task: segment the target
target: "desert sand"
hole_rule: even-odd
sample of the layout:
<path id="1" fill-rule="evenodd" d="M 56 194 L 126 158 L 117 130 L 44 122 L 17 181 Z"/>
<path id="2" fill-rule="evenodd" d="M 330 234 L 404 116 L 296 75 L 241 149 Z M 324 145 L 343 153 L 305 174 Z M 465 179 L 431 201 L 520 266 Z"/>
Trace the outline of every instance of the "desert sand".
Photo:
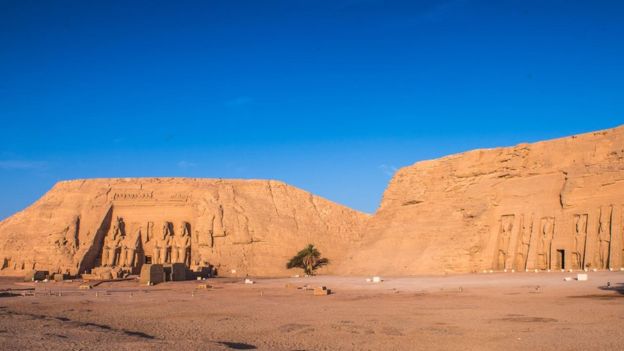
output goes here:
<path id="1" fill-rule="evenodd" d="M 367 283 L 364 277 L 317 276 L 310 278 L 255 279 L 255 285 L 244 284 L 240 278 L 217 278 L 201 281 L 169 282 L 149 287 L 134 281 L 103 283 L 90 290 L 78 290 L 78 282 L 24 283 L 12 278 L 0 278 L 0 289 L 36 289 L 4 291 L 0 303 L 0 345 L 3 350 L 40 350 L 55 349 L 78 350 L 129 350 L 152 349 L 219 350 L 494 350 L 614 350 L 623 348 L 624 338 L 621 328 L 624 322 L 624 272 L 590 272 L 588 281 L 564 281 L 564 277 L 576 277 L 576 273 L 528 273 L 527 272 L 386 278 L 381 284 Z M 312 287 L 325 285 L 334 292 L 327 296 L 313 296 L 312 292 L 297 288 L 306 285 Z M 197 288 L 203 284 L 210 284 L 212 288 Z"/>
<path id="2" fill-rule="evenodd" d="M 376 212 L 370 216 L 278 181 L 170 178 L 123 178 L 62 181 L 28 208 L 0 222 L 0 350 L 42 349 L 105 350 L 118 349 L 259 350 L 552 350 L 623 349 L 624 299 L 624 126 L 613 129 L 513 147 L 471 151 L 401 168 L 393 177 Z M 286 268 L 286 261 L 307 244 L 314 244 L 330 262 L 315 277 L 287 278 L 297 273 Z M 312 288 L 330 288 L 333 294 L 315 296 Z M 589 281 L 574 281 L 578 272 L 589 272 Z M 375 274 L 385 278 L 381 283 L 365 282 Z M 163 281 L 215 276 L 207 280 Z M 256 284 L 242 283 L 249 276 Z"/>

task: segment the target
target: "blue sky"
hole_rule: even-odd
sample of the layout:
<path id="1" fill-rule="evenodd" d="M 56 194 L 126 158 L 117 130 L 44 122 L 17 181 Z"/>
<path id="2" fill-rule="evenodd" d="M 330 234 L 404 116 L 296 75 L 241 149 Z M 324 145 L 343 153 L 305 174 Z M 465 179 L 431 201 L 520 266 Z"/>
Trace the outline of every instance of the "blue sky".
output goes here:
<path id="1" fill-rule="evenodd" d="M 510 145 L 617 126 L 624 123 L 624 3 L 619 1 L 342 1 L 54 1 L 0 0 L 0 219 L 8 216 L 32 203 L 59 180 L 77 178 L 158 176 L 278 179 L 362 211 L 374 212 L 395 169 L 423 160 L 476 148 Z"/>

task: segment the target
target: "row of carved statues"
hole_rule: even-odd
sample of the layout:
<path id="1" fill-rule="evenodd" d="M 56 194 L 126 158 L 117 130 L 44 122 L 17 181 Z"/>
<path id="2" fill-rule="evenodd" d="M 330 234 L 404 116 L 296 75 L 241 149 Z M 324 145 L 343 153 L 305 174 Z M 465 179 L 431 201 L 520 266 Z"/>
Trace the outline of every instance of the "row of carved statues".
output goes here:
<path id="1" fill-rule="evenodd" d="M 101 256 L 101 265 L 111 267 L 135 267 L 140 264 L 139 260 L 140 256 L 150 257 L 152 263 L 184 263 L 189 265 L 190 261 L 191 247 L 190 224 L 182 221 L 176 231 L 171 222 L 163 222 L 161 232 L 154 234 L 154 222 L 148 222 L 145 233 L 141 226 L 132 233 L 127 233 L 124 219 L 118 216 L 112 228 L 104 238 Z"/>
<path id="2" fill-rule="evenodd" d="M 541 269 L 562 268 L 565 264 L 563 260 L 565 256 L 558 256 L 553 259 L 553 241 L 555 233 L 555 217 L 542 217 L 534 221 L 532 216 L 520 215 L 516 245 L 511 244 L 513 228 L 516 223 L 516 215 L 503 215 L 500 220 L 500 225 L 497 240 L 497 247 L 494 265 L 496 269 L 527 269 L 530 250 L 535 250 L 536 259 L 534 268 Z M 585 268 L 589 267 L 601 269 L 609 268 L 609 262 L 611 247 L 611 242 L 613 238 L 612 227 L 613 207 L 601 208 L 599 215 L 597 233 L 594 244 L 589 247 L 588 238 L 588 214 L 575 214 L 573 218 L 574 224 L 573 230 L 574 242 L 571 252 L 571 267 L 578 268 Z M 593 248 L 593 255 L 587 255 L 587 250 Z M 515 257 L 511 259 L 514 247 L 516 248 Z M 534 240 L 532 235 L 538 235 Z M 563 248 L 557 251 L 564 252 Z M 537 245 L 533 249 L 531 245 Z M 534 225 L 539 225 L 535 229 Z"/>

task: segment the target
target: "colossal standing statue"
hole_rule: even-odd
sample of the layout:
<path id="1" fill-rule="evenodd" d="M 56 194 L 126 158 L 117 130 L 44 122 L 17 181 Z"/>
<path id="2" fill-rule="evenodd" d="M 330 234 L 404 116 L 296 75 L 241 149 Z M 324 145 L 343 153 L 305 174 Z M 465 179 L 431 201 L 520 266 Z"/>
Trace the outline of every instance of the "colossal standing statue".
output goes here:
<path id="1" fill-rule="evenodd" d="M 163 264 L 168 262 L 168 252 L 170 248 L 171 240 L 170 236 L 171 232 L 170 228 L 171 224 L 168 222 L 164 222 L 160 236 L 156 238 L 153 251 L 154 263 Z"/>
<path id="2" fill-rule="evenodd" d="M 511 236 L 511 232 L 513 228 L 513 222 L 515 217 L 512 215 L 510 216 L 509 215 L 501 217 L 501 232 L 499 236 L 498 255 L 497 269 L 506 269 L 506 263 L 508 252 L 509 244 Z"/>
<path id="3" fill-rule="evenodd" d="M 190 226 L 187 222 L 183 222 L 181 226 L 182 228 L 182 236 L 178 243 L 178 262 L 183 263 L 186 265 L 189 265 L 191 249 L 191 234 L 189 231 L 189 226 Z"/>
<path id="4" fill-rule="evenodd" d="M 609 255 L 611 236 L 611 218 L 611 214 L 609 211 L 608 215 L 603 216 L 601 215 L 598 233 L 599 241 L 599 268 L 606 269 L 609 265 Z"/>
<path id="5" fill-rule="evenodd" d="M 183 221 L 180 226 L 179 232 L 179 236 L 176 237 L 175 247 L 174 249 L 176 252 L 176 263 L 183 263 L 189 265 L 190 254 L 191 242 L 191 238 L 189 230 L 189 223 Z"/>
<path id="6" fill-rule="evenodd" d="M 541 269 L 551 269 L 551 245 L 554 233 L 554 218 L 550 217 L 546 217 L 541 219 L 540 236 L 538 256 L 538 267 Z"/>
<path id="7" fill-rule="evenodd" d="M 142 228 L 140 226 L 133 236 L 129 234 L 122 240 L 123 253 L 122 256 L 123 260 L 122 267 L 133 267 L 135 263 L 135 255 L 140 241 Z"/>
<path id="8" fill-rule="evenodd" d="M 111 267 L 116 265 L 119 259 L 119 255 L 121 238 L 123 225 L 123 218 L 117 218 L 117 222 L 114 226 L 111 234 L 106 236 L 102 256 L 102 265 Z"/>
<path id="9" fill-rule="evenodd" d="M 575 233 L 574 237 L 575 241 L 575 251 L 573 256 L 575 260 L 574 264 L 576 268 L 584 268 L 584 256 L 585 244 L 587 232 L 587 214 L 582 214 L 580 215 L 575 215 Z"/>
<path id="10" fill-rule="evenodd" d="M 521 230 L 520 237 L 520 246 L 518 250 L 516 264 L 516 269 L 521 270 L 526 269 L 528 255 L 529 251 L 532 232 L 532 218 L 528 219 L 528 224 L 524 215 L 522 218 L 520 230 Z"/>

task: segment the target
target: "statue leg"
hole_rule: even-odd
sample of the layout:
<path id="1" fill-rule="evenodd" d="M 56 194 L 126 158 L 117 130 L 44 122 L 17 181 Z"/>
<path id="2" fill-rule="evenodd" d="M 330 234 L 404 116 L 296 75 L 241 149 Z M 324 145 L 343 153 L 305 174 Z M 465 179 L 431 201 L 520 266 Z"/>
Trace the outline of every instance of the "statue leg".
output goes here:
<path id="1" fill-rule="evenodd" d="M 115 249 L 113 256 L 113 261 L 112 266 L 117 266 L 119 265 L 120 255 L 120 249 Z"/>
<path id="2" fill-rule="evenodd" d="M 167 250 L 166 248 L 162 248 L 160 252 L 160 263 L 163 264 L 167 262 Z"/>
<path id="3" fill-rule="evenodd" d="M 103 266 L 107 266 L 108 265 L 109 255 L 109 250 L 106 248 L 105 247 L 102 253 L 101 262 L 102 267 Z"/>
<path id="4" fill-rule="evenodd" d="M 171 251 L 171 263 L 176 263 L 178 262 L 179 254 L 178 249 L 174 247 Z"/>
<path id="5" fill-rule="evenodd" d="M 581 265 L 581 256 L 580 252 L 576 252 L 576 256 L 575 254 L 576 260 L 576 264 L 575 268 L 582 268 Z"/>
<path id="6" fill-rule="evenodd" d="M 128 267 L 134 267 L 135 261 L 135 250 L 133 249 L 129 249 L 127 250 L 126 263 Z"/>
<path id="7" fill-rule="evenodd" d="M 109 249 L 108 253 L 107 266 L 112 266 L 114 265 L 115 253 L 114 249 Z"/>
<path id="8" fill-rule="evenodd" d="M 124 267 L 125 267 L 126 263 L 126 249 L 123 249 L 123 247 L 120 251 L 120 256 L 118 265 Z"/>
<path id="9" fill-rule="evenodd" d="M 182 263 L 183 263 L 188 266 L 190 266 L 190 250 L 186 248 L 185 248 L 183 252 L 183 258 Z"/>

